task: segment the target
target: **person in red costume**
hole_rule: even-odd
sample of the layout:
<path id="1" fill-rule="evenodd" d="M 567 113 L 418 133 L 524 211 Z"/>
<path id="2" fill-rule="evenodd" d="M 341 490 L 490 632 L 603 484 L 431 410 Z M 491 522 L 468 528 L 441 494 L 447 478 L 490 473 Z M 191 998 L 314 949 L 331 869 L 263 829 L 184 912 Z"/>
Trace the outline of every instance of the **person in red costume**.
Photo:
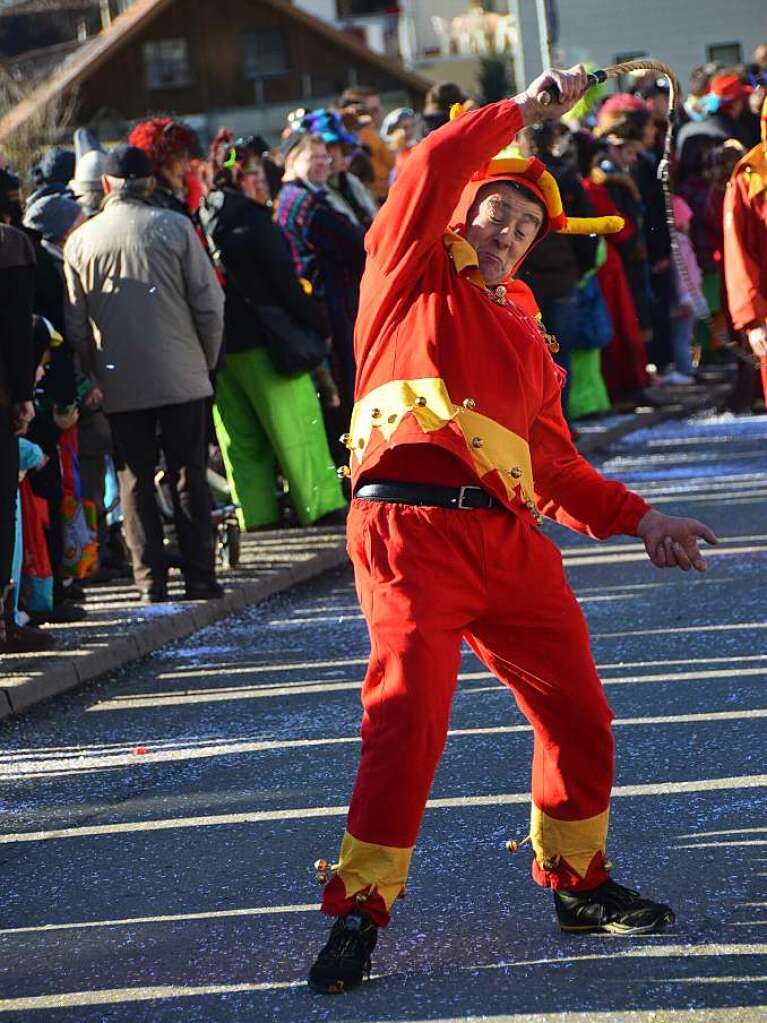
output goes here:
<path id="1" fill-rule="evenodd" d="M 567 223 L 555 184 L 538 160 L 493 160 L 525 125 L 564 115 L 588 87 L 581 67 L 566 71 L 547 71 L 519 95 L 465 114 L 431 134 L 413 152 L 366 238 L 367 260 L 356 332 L 357 384 L 355 408 L 348 437 L 354 498 L 347 528 L 359 601 L 369 626 L 372 651 L 364 685 L 361 760 L 337 865 L 316 864 L 324 885 L 322 911 L 336 918 L 327 943 L 310 970 L 309 983 L 317 992 L 338 992 L 360 984 L 395 899 L 401 894 L 437 763 L 444 748 L 463 638 L 513 695 L 534 729 L 531 838 L 534 880 L 553 889 L 560 926 L 567 931 L 653 932 L 674 920 L 670 907 L 650 901 L 611 880 L 605 850 L 613 764 L 612 716 L 592 659 L 586 623 L 564 574 L 560 553 L 538 528 L 544 515 L 598 539 L 622 533 L 640 537 L 657 567 L 706 568 L 696 540 L 717 541 L 709 529 L 693 519 L 666 517 L 618 482 L 607 481 L 576 452 L 561 408 L 562 373 L 554 363 L 529 290 L 511 276 L 526 254 L 550 230 L 619 230 L 623 221 Z M 544 108 L 536 97 L 553 85 L 561 100 Z"/>
<path id="2" fill-rule="evenodd" d="M 746 332 L 750 348 L 760 367 L 764 398 L 767 405 L 767 99 L 761 111 L 761 127 L 762 141 L 742 158 L 736 166 L 727 188 L 724 205 L 724 268 L 729 310 L 734 326 Z"/>

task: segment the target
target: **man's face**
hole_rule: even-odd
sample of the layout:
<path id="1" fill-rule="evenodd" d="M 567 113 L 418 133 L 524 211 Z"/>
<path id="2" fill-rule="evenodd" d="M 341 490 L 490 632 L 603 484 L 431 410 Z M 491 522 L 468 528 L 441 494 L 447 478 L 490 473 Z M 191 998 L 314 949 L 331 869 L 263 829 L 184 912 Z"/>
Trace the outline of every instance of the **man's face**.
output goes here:
<path id="1" fill-rule="evenodd" d="M 161 173 L 174 192 L 180 193 L 185 191 L 186 185 L 186 178 L 190 169 L 190 155 L 184 151 L 173 155 L 161 166 Z"/>
<path id="2" fill-rule="evenodd" d="M 730 103 L 724 107 L 723 112 L 733 120 L 738 120 L 742 114 L 745 104 L 745 100 L 741 98 Z"/>
<path id="3" fill-rule="evenodd" d="M 754 62 L 760 65 L 762 68 L 767 69 L 767 43 L 763 43 L 758 46 L 754 52 Z"/>
<path id="4" fill-rule="evenodd" d="M 265 205 L 270 199 L 266 175 L 260 160 L 252 159 L 247 164 L 243 170 L 240 182 L 240 189 L 246 196 L 254 201 Z"/>
<path id="5" fill-rule="evenodd" d="M 377 130 L 380 130 L 384 119 L 384 113 L 380 96 L 374 95 L 366 98 L 365 104 L 367 111 L 370 115 Z"/>
<path id="6" fill-rule="evenodd" d="M 327 151 L 331 159 L 330 168 L 331 175 L 335 175 L 347 170 L 347 160 L 345 148 L 341 143 L 332 143 L 327 145 Z"/>
<path id="7" fill-rule="evenodd" d="M 609 147 L 609 155 L 612 162 L 620 169 L 624 171 L 630 170 L 636 162 L 642 149 L 642 142 L 633 140 L 629 140 L 620 145 L 614 145 Z"/>
<path id="8" fill-rule="evenodd" d="M 310 147 L 303 149 L 294 159 L 292 165 L 292 172 L 295 176 L 316 186 L 323 186 L 327 183 L 331 170 L 331 159 L 325 143 L 312 143 Z"/>
<path id="9" fill-rule="evenodd" d="M 481 189 L 467 217 L 465 237 L 477 252 L 480 272 L 488 285 L 493 286 L 501 283 L 510 276 L 515 266 L 520 263 L 534 242 L 544 222 L 544 214 L 539 204 L 508 184 L 488 184 Z"/>
<path id="10" fill-rule="evenodd" d="M 22 223 L 24 211 L 24 202 L 20 189 L 11 189 L 4 193 L 0 200 L 0 222 L 4 223 L 8 225 L 20 227 Z"/>
<path id="11" fill-rule="evenodd" d="M 657 126 L 655 120 L 649 118 L 643 130 L 642 143 L 643 148 L 647 149 L 651 149 L 654 147 L 656 140 Z"/>

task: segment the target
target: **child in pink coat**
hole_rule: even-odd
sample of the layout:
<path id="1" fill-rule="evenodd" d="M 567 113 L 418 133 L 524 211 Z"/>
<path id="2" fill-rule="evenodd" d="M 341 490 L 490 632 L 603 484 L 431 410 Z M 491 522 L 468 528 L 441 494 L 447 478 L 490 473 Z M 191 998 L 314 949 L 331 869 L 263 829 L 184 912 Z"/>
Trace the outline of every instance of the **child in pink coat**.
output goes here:
<path id="1" fill-rule="evenodd" d="M 690 237 L 690 226 L 693 215 L 691 208 L 681 196 L 673 195 L 674 224 L 673 239 L 674 270 L 676 297 L 672 313 L 672 341 L 675 365 L 674 383 L 693 383 L 695 370 L 692 355 L 692 342 L 697 321 L 709 318 L 709 311 L 702 289 L 702 275 Z"/>

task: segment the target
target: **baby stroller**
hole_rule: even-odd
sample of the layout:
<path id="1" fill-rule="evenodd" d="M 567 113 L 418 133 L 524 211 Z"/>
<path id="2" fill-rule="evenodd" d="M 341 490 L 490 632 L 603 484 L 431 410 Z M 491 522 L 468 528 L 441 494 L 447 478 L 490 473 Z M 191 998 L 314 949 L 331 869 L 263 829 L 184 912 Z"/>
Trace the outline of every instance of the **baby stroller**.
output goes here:
<path id="1" fill-rule="evenodd" d="M 215 537 L 217 567 L 226 570 L 236 569 L 240 560 L 240 528 L 236 517 L 237 505 L 231 501 L 231 493 L 226 478 L 209 466 L 207 470 L 207 477 L 212 499 L 211 514 Z M 177 541 L 171 493 L 164 468 L 159 468 L 155 475 L 155 490 L 164 528 L 166 552 L 169 564 L 175 567 L 181 567 L 181 557 Z"/>

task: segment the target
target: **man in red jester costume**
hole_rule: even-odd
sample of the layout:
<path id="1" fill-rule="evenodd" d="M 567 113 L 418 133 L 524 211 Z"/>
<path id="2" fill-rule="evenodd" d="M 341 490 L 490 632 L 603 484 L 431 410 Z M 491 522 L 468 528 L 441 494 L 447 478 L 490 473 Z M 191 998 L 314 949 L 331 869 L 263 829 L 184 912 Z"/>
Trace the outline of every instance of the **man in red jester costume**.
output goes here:
<path id="1" fill-rule="evenodd" d="M 364 686 L 361 759 L 338 863 L 325 883 L 322 911 L 337 918 L 308 979 L 314 990 L 342 991 L 361 983 L 380 929 L 388 924 L 391 906 L 403 889 L 432 780 L 444 747 L 463 638 L 513 695 L 534 729 L 531 836 L 534 880 L 553 889 L 560 926 L 566 930 L 649 934 L 674 920 L 671 910 L 611 881 L 605 852 L 613 763 L 612 716 L 593 663 L 585 621 L 564 575 L 560 553 L 539 529 L 543 514 L 598 539 L 624 533 L 643 538 L 651 560 L 659 567 L 706 568 L 695 538 L 717 539 L 696 520 L 665 517 L 619 483 L 606 481 L 575 451 L 561 407 L 562 376 L 548 350 L 554 343 L 539 323 L 531 294 L 511 276 L 527 252 L 549 231 L 619 231 L 622 221 L 567 223 L 555 183 L 538 160 L 493 160 L 525 125 L 564 114 L 588 88 L 584 70 L 546 72 L 522 94 L 461 115 L 417 145 L 367 236 L 367 261 L 356 333 L 357 396 L 348 442 L 354 495 L 347 531 L 358 595 L 369 629 L 372 651 Z M 536 97 L 546 87 L 558 88 L 560 101 L 544 108 Z"/>

